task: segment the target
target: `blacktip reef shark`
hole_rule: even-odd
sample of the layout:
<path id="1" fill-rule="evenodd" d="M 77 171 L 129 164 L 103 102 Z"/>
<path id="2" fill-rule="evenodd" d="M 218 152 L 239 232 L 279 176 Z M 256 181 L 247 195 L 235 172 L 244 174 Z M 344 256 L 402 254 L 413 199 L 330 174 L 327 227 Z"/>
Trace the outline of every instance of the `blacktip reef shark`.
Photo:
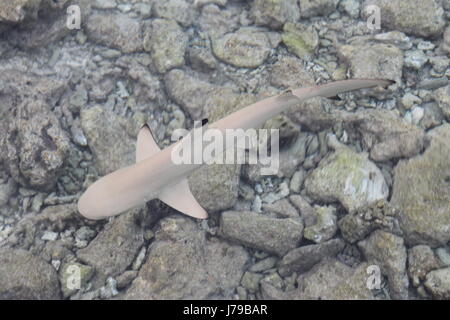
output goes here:
<path id="1" fill-rule="evenodd" d="M 206 219 L 208 214 L 197 201 L 192 194 L 189 187 L 187 177 L 195 170 L 203 164 L 175 164 L 172 160 L 172 152 L 194 133 L 195 128 L 183 138 L 162 150 L 158 147 L 148 126 L 144 125 L 138 133 L 136 151 L 136 163 L 132 165 L 113 172 L 101 178 L 91 185 L 80 198 L 78 202 L 78 210 L 85 217 L 91 219 L 101 219 L 116 215 L 157 198 L 173 208 L 187 215 L 201 219 Z M 228 129 L 241 129 L 245 130 L 257 127 L 276 115 L 299 103 L 314 97 L 332 98 L 339 94 L 355 90 L 380 86 L 386 87 L 394 83 L 394 81 L 381 79 L 351 79 L 332 82 L 325 84 L 285 91 L 278 95 L 262 100 L 237 111 L 209 125 L 209 128 L 219 129 L 223 133 Z M 226 152 L 225 146 L 222 152 Z"/>

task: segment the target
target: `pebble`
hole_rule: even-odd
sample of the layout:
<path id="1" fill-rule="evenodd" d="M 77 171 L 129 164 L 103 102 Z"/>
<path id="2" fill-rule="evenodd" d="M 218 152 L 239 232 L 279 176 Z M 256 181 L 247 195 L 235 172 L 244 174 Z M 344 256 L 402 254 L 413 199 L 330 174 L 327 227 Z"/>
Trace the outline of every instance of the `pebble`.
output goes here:
<path id="1" fill-rule="evenodd" d="M 45 231 L 42 237 L 41 238 L 42 240 L 47 241 L 55 241 L 57 238 L 59 234 L 55 232 L 49 231 Z"/>

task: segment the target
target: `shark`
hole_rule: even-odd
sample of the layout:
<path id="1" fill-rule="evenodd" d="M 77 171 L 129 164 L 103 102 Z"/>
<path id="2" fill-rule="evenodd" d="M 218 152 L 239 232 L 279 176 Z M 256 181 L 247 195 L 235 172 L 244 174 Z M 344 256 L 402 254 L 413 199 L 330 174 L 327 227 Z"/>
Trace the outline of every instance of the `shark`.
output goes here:
<path id="1" fill-rule="evenodd" d="M 103 219 L 123 213 L 132 208 L 140 206 L 153 199 L 158 199 L 183 214 L 199 219 L 204 219 L 208 218 L 208 213 L 197 201 L 189 188 L 188 179 L 189 175 L 204 164 L 177 164 L 172 161 L 172 154 L 194 135 L 199 128 L 194 128 L 185 136 L 162 150 L 158 146 L 148 125 L 143 125 L 137 136 L 135 158 L 136 162 L 131 165 L 117 170 L 101 178 L 89 186 L 78 200 L 78 211 L 86 218 L 96 220 Z M 243 129 L 256 128 L 278 114 L 298 104 L 314 97 L 334 98 L 339 94 L 361 89 L 379 87 L 387 87 L 395 82 L 391 80 L 381 79 L 351 79 L 331 82 L 324 84 L 286 90 L 279 94 L 257 102 L 232 113 L 210 124 L 203 120 L 200 126 L 217 129 L 224 133 L 228 129 Z M 227 152 L 226 145 L 221 152 Z"/>

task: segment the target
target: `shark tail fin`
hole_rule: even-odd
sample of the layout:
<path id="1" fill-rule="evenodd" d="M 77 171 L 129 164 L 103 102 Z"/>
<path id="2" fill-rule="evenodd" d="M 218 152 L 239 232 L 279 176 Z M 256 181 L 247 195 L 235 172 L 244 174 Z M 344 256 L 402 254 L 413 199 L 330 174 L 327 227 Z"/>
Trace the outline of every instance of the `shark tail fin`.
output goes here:
<path id="1" fill-rule="evenodd" d="M 184 214 L 201 219 L 206 219 L 208 216 L 207 212 L 203 209 L 192 194 L 189 187 L 187 179 L 184 178 L 174 185 L 171 185 L 163 189 L 158 196 L 159 199 L 168 205 Z M 160 152 L 161 150 L 158 146 L 148 125 L 144 125 L 138 133 L 136 151 L 136 162 L 139 162 Z"/>

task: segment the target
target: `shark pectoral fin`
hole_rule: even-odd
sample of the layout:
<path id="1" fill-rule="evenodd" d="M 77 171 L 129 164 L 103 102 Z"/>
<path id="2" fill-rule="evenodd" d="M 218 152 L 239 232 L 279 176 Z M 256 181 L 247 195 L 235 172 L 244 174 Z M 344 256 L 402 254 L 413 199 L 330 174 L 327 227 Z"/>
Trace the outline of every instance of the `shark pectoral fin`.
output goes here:
<path id="1" fill-rule="evenodd" d="M 156 154 L 161 151 L 154 138 L 148 125 L 146 123 L 140 130 L 137 137 L 136 150 L 136 162 L 139 162 L 143 160 Z"/>
<path id="2" fill-rule="evenodd" d="M 158 196 L 159 199 L 168 205 L 184 214 L 188 215 L 195 218 L 201 219 L 205 219 L 208 217 L 208 213 L 203 209 L 194 197 L 191 192 L 188 184 L 188 180 L 184 177 L 178 184 L 166 187 Z"/>

